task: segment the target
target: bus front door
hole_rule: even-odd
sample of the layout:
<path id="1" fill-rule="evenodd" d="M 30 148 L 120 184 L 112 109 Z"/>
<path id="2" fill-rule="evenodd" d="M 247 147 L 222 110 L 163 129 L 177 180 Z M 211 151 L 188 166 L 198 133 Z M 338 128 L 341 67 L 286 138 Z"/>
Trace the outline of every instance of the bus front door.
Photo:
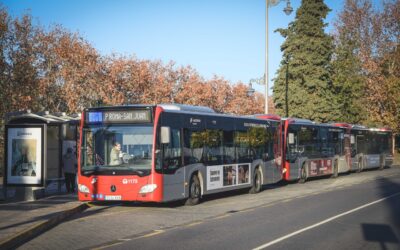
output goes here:
<path id="1" fill-rule="evenodd" d="M 163 175 L 163 199 L 164 201 L 168 201 L 182 199 L 185 197 L 185 189 L 184 182 L 185 170 L 184 166 L 179 168 L 175 170 L 177 171 L 172 171 L 168 173 L 165 171 Z"/>
<path id="2" fill-rule="evenodd" d="M 176 128 L 171 128 L 169 132 L 170 136 L 168 144 L 163 146 L 163 160 L 162 164 L 163 180 L 163 200 L 166 201 L 176 200 L 184 198 L 185 194 L 185 169 L 183 166 L 182 158 L 181 141 L 181 133 L 180 129 Z"/>

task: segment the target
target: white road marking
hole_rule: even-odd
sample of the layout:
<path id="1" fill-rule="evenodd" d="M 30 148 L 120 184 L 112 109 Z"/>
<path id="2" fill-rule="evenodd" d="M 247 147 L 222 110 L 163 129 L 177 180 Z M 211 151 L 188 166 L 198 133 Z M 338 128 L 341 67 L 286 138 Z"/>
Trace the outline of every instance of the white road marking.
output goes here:
<path id="1" fill-rule="evenodd" d="M 264 249 L 270 246 L 280 242 L 284 240 L 314 228 L 327 223 L 341 217 L 357 211 L 375 204 L 391 198 L 400 195 L 400 192 L 388 196 L 380 199 L 369 203 L 358 207 L 354 209 L 342 213 L 317 223 L 294 232 L 281 237 L 274 240 L 266 243 L 260 246 L 253 249 L 254 250 L 259 250 Z"/>
<path id="2" fill-rule="evenodd" d="M 194 222 L 184 226 L 185 227 L 190 227 L 198 225 L 204 223 L 201 221 L 196 221 L 198 222 Z"/>
<path id="3" fill-rule="evenodd" d="M 134 239 L 144 238 L 151 237 L 165 232 L 165 230 L 161 230 L 161 229 L 159 230 L 153 230 L 153 232 L 147 234 L 139 237 L 137 238 Z"/>
<path id="4" fill-rule="evenodd" d="M 123 243 L 124 242 L 119 242 L 115 243 L 108 245 L 103 246 L 95 248 L 92 248 L 92 250 L 101 250 L 106 248 L 110 248 L 110 247 L 119 245 Z"/>

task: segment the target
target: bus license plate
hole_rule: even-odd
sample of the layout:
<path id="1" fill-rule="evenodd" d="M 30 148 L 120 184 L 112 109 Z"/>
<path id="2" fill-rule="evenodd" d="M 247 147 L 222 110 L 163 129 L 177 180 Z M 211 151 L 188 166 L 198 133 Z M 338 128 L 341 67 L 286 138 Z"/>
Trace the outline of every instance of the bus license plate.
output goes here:
<path id="1" fill-rule="evenodd" d="M 121 200 L 122 199 L 121 195 L 105 195 L 105 200 Z"/>

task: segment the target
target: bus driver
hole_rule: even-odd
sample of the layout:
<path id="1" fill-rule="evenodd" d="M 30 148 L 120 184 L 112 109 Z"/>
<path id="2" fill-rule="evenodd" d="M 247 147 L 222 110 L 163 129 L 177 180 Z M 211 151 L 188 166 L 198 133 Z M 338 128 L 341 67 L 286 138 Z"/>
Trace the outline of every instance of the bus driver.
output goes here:
<path id="1" fill-rule="evenodd" d="M 110 153 L 110 164 L 108 165 L 120 165 L 122 162 L 121 158 L 122 158 L 121 146 L 120 143 L 116 142 L 115 142 L 113 147 Z"/>

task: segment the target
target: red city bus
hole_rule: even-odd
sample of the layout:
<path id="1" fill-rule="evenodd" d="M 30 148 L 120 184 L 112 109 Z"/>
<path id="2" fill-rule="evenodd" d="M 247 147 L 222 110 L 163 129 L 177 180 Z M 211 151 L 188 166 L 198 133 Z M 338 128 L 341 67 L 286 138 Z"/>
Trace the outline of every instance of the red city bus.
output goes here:
<path id="1" fill-rule="evenodd" d="M 274 150 L 279 142 L 279 133 L 280 121 L 219 114 L 208 108 L 184 105 L 164 104 L 162 105 L 137 105 L 110 107 L 89 108 L 83 112 L 81 124 L 81 135 L 79 148 L 78 195 L 80 201 L 102 201 L 113 200 L 155 202 L 166 202 L 175 200 L 186 199 L 189 205 L 197 204 L 203 195 L 244 188 L 248 188 L 252 194 L 261 191 L 263 184 L 278 182 L 282 177 L 281 165 L 275 160 L 280 157 L 280 152 Z"/>
<path id="2" fill-rule="evenodd" d="M 282 131 L 283 142 L 282 146 L 283 170 L 283 179 L 288 181 L 297 180 L 303 183 L 307 178 L 328 175 L 334 177 L 338 176 L 339 171 L 347 171 L 346 166 L 345 135 L 345 129 L 340 127 L 324 124 L 316 124 L 312 121 L 301 119 L 288 118 L 282 120 Z M 339 170 L 339 166 L 343 167 Z"/>

